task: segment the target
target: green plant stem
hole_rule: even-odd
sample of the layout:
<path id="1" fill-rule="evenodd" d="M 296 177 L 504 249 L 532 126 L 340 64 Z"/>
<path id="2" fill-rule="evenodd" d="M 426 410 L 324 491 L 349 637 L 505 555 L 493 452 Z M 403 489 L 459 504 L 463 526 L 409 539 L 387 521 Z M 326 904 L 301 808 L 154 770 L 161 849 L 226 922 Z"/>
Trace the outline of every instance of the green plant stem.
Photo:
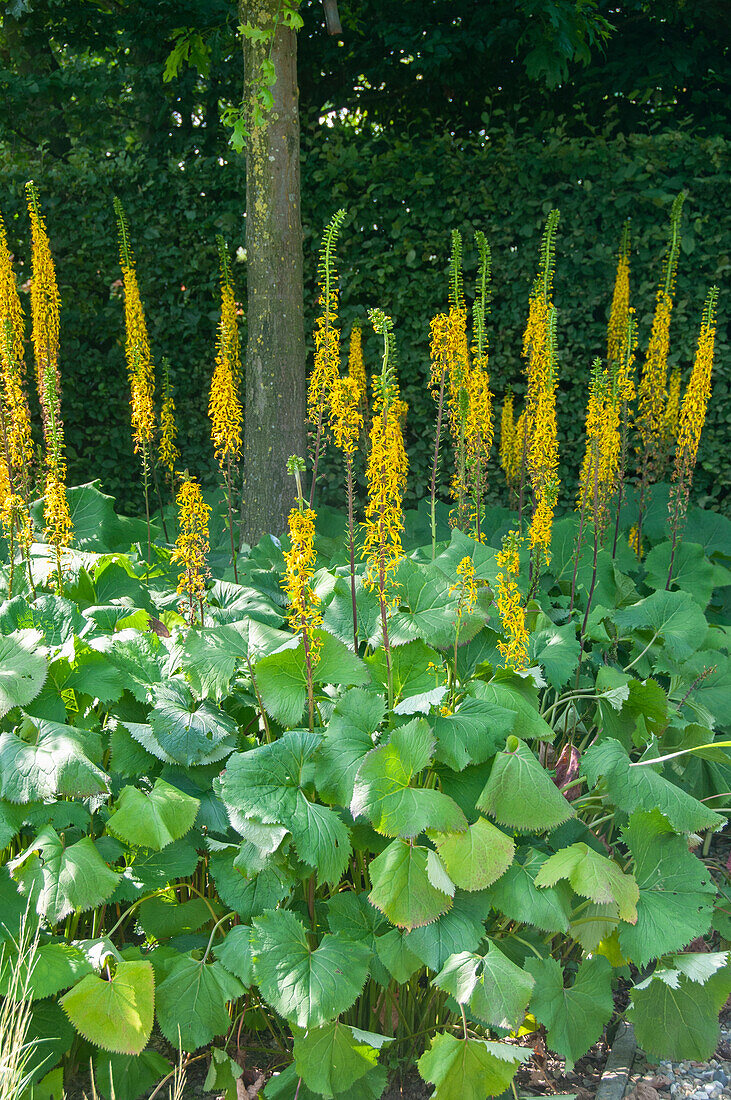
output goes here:
<path id="1" fill-rule="evenodd" d="M 231 557 L 233 568 L 235 584 L 238 584 L 237 556 L 234 543 L 233 516 L 233 493 L 232 472 L 231 455 L 228 453 L 226 471 L 225 475 L 229 531 L 230 537 Z"/>
<path id="2" fill-rule="evenodd" d="M 432 546 L 432 561 L 436 555 L 436 483 L 438 468 L 440 444 L 442 430 L 445 382 L 446 368 L 442 370 L 437 408 L 437 418 L 435 434 L 435 443 L 430 486 L 430 515 Z"/>
<path id="3" fill-rule="evenodd" d="M 710 749 L 731 747 L 731 739 L 724 741 L 718 741 L 703 745 L 693 747 L 645 760 L 635 761 L 630 761 L 630 767 L 636 767 L 650 765 L 664 762 L 668 760 L 679 758 L 685 755 Z"/>
<path id="4" fill-rule="evenodd" d="M 354 545 L 354 496 L 352 470 L 352 458 L 349 454 L 346 458 L 347 483 L 348 517 L 349 562 L 350 568 L 354 648 L 354 653 L 358 655 L 358 629 Z"/>
<path id="5" fill-rule="evenodd" d="M 654 633 L 652 638 L 638 656 L 626 666 L 624 667 L 623 672 L 625 673 L 635 666 L 648 651 L 660 635 L 660 631 L 659 630 Z"/>

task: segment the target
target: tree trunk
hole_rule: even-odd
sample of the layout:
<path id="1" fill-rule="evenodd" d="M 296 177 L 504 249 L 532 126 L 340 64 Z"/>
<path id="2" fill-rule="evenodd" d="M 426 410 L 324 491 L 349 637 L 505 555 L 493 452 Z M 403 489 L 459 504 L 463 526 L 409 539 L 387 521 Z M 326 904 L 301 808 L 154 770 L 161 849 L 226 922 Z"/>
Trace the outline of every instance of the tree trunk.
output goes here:
<path id="1" fill-rule="evenodd" d="M 305 354 L 303 312 L 302 232 L 300 211 L 299 116 L 296 62 L 296 33 L 280 24 L 270 53 L 276 74 L 273 108 L 264 112 L 264 124 L 254 127 L 249 114 L 246 159 L 247 316 L 248 332 L 245 373 L 246 391 L 241 539 L 252 546 L 266 531 L 281 536 L 294 500 L 294 488 L 285 468 L 289 455 L 306 453 L 305 410 Z M 260 44 L 244 37 L 244 105 L 250 113 L 263 59 L 268 55 L 269 43 Z M 271 26 L 280 6 L 279 0 L 239 0 L 240 21 L 264 29 Z"/>

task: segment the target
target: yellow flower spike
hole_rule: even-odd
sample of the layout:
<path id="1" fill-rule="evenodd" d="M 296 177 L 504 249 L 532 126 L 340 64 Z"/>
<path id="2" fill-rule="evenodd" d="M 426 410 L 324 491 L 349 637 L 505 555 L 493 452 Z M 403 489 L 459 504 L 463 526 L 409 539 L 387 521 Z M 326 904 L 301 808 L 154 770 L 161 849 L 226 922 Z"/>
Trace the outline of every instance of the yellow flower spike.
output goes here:
<path id="1" fill-rule="evenodd" d="M 393 347 L 390 319 L 374 309 L 371 313 L 376 331 L 381 330 L 385 341 L 384 370 L 374 391 L 373 420 L 370 435 L 371 446 L 366 471 L 368 498 L 363 526 L 365 537 L 362 555 L 367 561 L 366 584 L 372 590 L 380 590 L 387 604 L 396 601 L 390 582 L 403 556 L 401 533 L 404 529 L 402 503 L 407 478 L 408 462 L 404 446 L 401 420 L 398 414 L 399 392 L 392 366 L 389 362 L 389 349 Z"/>
<path id="2" fill-rule="evenodd" d="M 237 308 L 225 241 L 219 237 L 218 242 L 221 265 L 221 305 L 215 364 L 211 385 L 208 412 L 211 423 L 211 435 L 215 458 L 224 473 L 240 460 L 242 445 L 243 410 L 239 393 L 241 370 Z"/>
<path id="3" fill-rule="evenodd" d="M 180 453 L 176 444 L 177 430 L 174 401 L 171 389 L 167 362 L 163 359 L 163 396 L 160 414 L 160 430 L 158 456 L 160 464 L 166 472 L 169 481 L 172 487 L 174 480 L 175 470 L 180 457 Z"/>
<path id="4" fill-rule="evenodd" d="M 515 579 L 519 573 L 519 551 L 521 540 L 517 531 L 511 531 L 503 540 L 502 548 L 496 555 L 496 562 L 501 571 L 496 578 L 495 600 L 503 629 L 507 641 L 498 640 L 498 648 L 503 659 L 503 667 L 517 671 L 523 671 L 527 666 L 528 656 L 527 652 L 528 634 L 525 624 L 525 610 L 521 602 L 521 596 Z"/>
<path id="5" fill-rule="evenodd" d="M 203 607 L 206 595 L 206 580 L 210 575 L 206 560 L 209 549 L 209 532 L 208 523 L 211 509 L 204 501 L 197 480 L 186 473 L 178 491 L 176 499 L 178 510 L 179 532 L 175 547 L 171 555 L 171 561 L 179 563 L 182 567 L 176 591 L 184 597 L 180 604 L 181 615 L 187 611 L 189 624 L 194 625 L 199 614 L 202 626 L 204 617 Z"/>
<path id="6" fill-rule="evenodd" d="M 485 355 L 467 374 L 467 410 L 465 424 L 465 452 L 468 488 L 472 506 L 470 517 L 470 536 L 481 542 L 485 532 L 481 531 L 482 501 L 487 485 L 488 462 L 494 435 L 492 397 L 487 370 L 481 365 L 488 360 Z"/>
<path id="7" fill-rule="evenodd" d="M 548 369 L 545 378 L 536 390 L 531 434 L 526 449 L 526 464 L 533 488 L 534 508 L 530 532 L 530 543 L 532 548 L 540 551 L 547 558 L 550 545 L 553 515 L 559 489 L 556 408 L 555 335 L 555 309 L 551 308 L 546 329 L 546 340 Z M 537 583 L 538 565 L 537 561 L 533 579 Z"/>
<path id="8" fill-rule="evenodd" d="M 24 350 L 24 318 L 12 265 L 12 258 L 9 250 L 4 222 L 0 214 L 0 392 L 6 412 L 6 436 L 12 483 L 26 500 L 30 498 L 31 480 L 31 471 L 34 453 L 31 431 L 29 407 L 26 392 Z"/>
<path id="9" fill-rule="evenodd" d="M 359 324 L 355 324 L 351 330 L 348 359 L 348 375 L 356 382 L 366 415 L 368 414 L 368 388 L 362 348 L 362 332 Z"/>
<path id="10" fill-rule="evenodd" d="M 528 320 L 523 341 L 527 386 L 523 426 L 519 437 L 520 455 L 516 457 L 519 483 L 523 481 L 523 471 L 527 470 L 530 477 L 533 499 L 533 513 L 530 532 L 530 545 L 535 554 L 532 578 L 532 588 L 538 583 L 541 555 L 547 559 L 550 545 L 553 515 L 559 489 L 556 408 L 557 375 L 556 362 L 556 310 L 552 303 L 552 287 L 555 262 L 555 241 L 559 217 L 558 210 L 551 210 L 541 240 L 539 270 L 530 294 Z"/>
<path id="11" fill-rule="evenodd" d="M 312 637 L 312 630 L 321 625 L 320 599 L 312 587 L 316 556 L 314 546 L 316 513 L 312 509 L 295 507 L 291 510 L 288 523 L 291 548 L 285 555 L 285 575 L 281 584 L 287 595 L 290 608 L 288 618 L 290 625 L 295 632 L 306 634 L 311 662 L 315 664 L 318 658 L 320 646 L 318 640 Z"/>
<path id="12" fill-rule="evenodd" d="M 336 445 L 346 457 L 352 457 L 356 451 L 359 437 L 363 424 L 363 419 L 360 412 L 361 392 L 357 382 L 353 376 L 336 379 L 331 391 L 329 423 Z"/>
<path id="13" fill-rule="evenodd" d="M 149 462 L 155 435 L 155 379 L 144 309 L 140 294 L 134 258 L 130 243 L 128 223 L 120 200 L 115 195 L 114 206 L 119 228 L 120 257 L 123 279 L 125 311 L 125 352 L 130 388 L 131 421 L 135 454 L 140 454 L 145 468 Z"/>
<path id="14" fill-rule="evenodd" d="M 679 424 L 680 400 L 680 389 L 681 377 L 679 368 L 675 368 L 671 371 L 668 382 L 667 397 L 663 418 L 663 444 L 668 451 L 672 448 L 677 439 Z"/>
<path id="15" fill-rule="evenodd" d="M 455 568 L 460 581 L 450 586 L 449 595 L 459 590 L 460 596 L 457 612 L 459 621 L 465 614 L 470 615 L 476 606 L 477 596 L 477 583 L 475 577 L 475 571 L 473 559 L 466 555 Z"/>
<path id="16" fill-rule="evenodd" d="M 607 359 L 611 369 L 617 369 L 626 359 L 627 322 L 630 308 L 630 225 L 629 220 L 624 224 L 618 257 L 617 268 L 607 336 Z"/>
<path id="17" fill-rule="evenodd" d="M 617 378 L 612 379 L 607 369 L 601 367 L 601 360 L 596 359 L 593 366 L 586 420 L 586 446 L 582 466 L 576 507 L 584 514 L 590 511 L 600 539 L 605 529 L 608 518 L 609 503 L 616 487 L 620 468 L 622 403 Z"/>
<path id="18" fill-rule="evenodd" d="M 60 375 L 58 363 L 60 322 L 59 318 L 60 302 L 52 254 L 35 186 L 31 180 L 26 186 L 29 216 L 31 225 L 32 259 L 31 300 L 32 334 L 39 399 L 42 413 L 46 468 L 44 510 L 45 537 L 55 548 L 59 591 L 63 588 L 61 565 L 62 550 L 71 544 L 72 527 L 65 490 L 66 468 L 64 449 L 64 437 L 60 398 Z"/>
<path id="19" fill-rule="evenodd" d="M 680 222 L 685 194 L 681 193 L 676 197 L 671 210 L 669 239 L 664 259 L 662 277 L 657 293 L 655 310 L 647 353 L 638 390 L 637 426 L 640 438 L 644 477 L 655 477 L 658 473 L 664 450 L 664 421 L 667 396 L 667 376 L 671 318 L 681 239 Z"/>
<path id="20" fill-rule="evenodd" d="M 715 343 L 718 288 L 714 286 L 709 291 L 704 306 L 696 353 L 692 370 L 683 398 L 680 412 L 669 506 L 673 532 L 673 546 L 677 537 L 678 523 L 685 514 L 697 458 L 697 454 L 710 396 Z M 672 560 L 668 585 L 672 577 Z"/>
<path id="21" fill-rule="evenodd" d="M 335 266 L 335 248 L 347 211 L 341 208 L 335 214 L 326 227 L 321 246 L 318 273 L 320 311 L 315 323 L 314 336 L 315 351 L 313 369 L 309 379 L 307 397 L 307 417 L 315 432 L 313 451 L 310 507 L 313 503 L 317 476 L 319 457 L 326 434 L 331 393 L 340 372 L 340 332 L 338 326 L 338 278 Z"/>
<path id="22" fill-rule="evenodd" d="M 48 471 L 45 484 L 44 515 L 46 526 L 46 537 L 52 545 L 65 548 L 70 545 L 72 537 L 73 527 L 69 511 L 64 481 L 59 475 L 57 470 L 53 469 Z"/>
<path id="23" fill-rule="evenodd" d="M 504 473 L 509 490 L 513 488 L 512 481 L 511 459 L 513 451 L 516 428 L 514 416 L 514 400 L 512 392 L 508 392 L 505 396 L 501 410 L 500 422 L 499 455 L 500 466 Z"/>

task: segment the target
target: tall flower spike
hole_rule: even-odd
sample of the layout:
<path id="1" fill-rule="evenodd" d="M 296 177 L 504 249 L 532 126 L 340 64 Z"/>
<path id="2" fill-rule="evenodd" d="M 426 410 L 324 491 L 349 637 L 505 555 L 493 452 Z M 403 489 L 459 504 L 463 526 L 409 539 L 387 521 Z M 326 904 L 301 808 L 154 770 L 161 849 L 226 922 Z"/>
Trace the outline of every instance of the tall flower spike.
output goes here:
<path id="1" fill-rule="evenodd" d="M 519 573 L 519 551 L 521 540 L 518 532 L 512 530 L 503 540 L 502 548 L 496 555 L 496 563 L 501 571 L 496 578 L 495 600 L 500 618 L 505 641 L 498 641 L 498 648 L 503 658 L 503 667 L 521 672 L 527 667 L 528 655 L 527 651 L 528 635 L 525 624 L 525 611 L 516 579 Z"/>
<path id="2" fill-rule="evenodd" d="M 338 290 L 337 285 L 338 280 L 335 265 L 335 249 L 346 214 L 346 209 L 339 209 L 326 227 L 322 242 L 318 267 L 319 302 L 320 310 L 315 323 L 314 338 L 315 348 L 314 363 L 308 386 L 307 405 L 308 418 L 315 431 L 315 439 L 313 447 L 313 467 L 310 506 L 313 502 L 320 453 L 323 445 L 331 392 L 340 371 L 340 334 L 337 324 Z"/>
<path id="3" fill-rule="evenodd" d="M 483 233 L 478 231 L 475 236 L 478 250 L 479 260 L 475 301 L 473 305 L 473 361 L 467 372 L 466 383 L 467 408 L 464 440 L 467 489 L 471 501 L 470 522 L 470 534 L 478 541 L 482 540 L 482 502 L 487 486 L 487 475 L 489 456 L 494 436 L 493 413 L 493 399 L 489 384 L 486 321 L 490 288 L 491 255 L 488 243 Z"/>
<path id="4" fill-rule="evenodd" d="M 444 347 L 432 355 L 432 387 L 436 383 L 435 372 L 436 364 L 443 360 L 446 367 L 446 401 L 455 457 L 455 472 L 452 479 L 451 495 L 457 506 L 450 515 L 450 521 L 461 528 L 466 524 L 468 492 L 466 446 L 466 436 L 468 405 L 468 393 L 467 389 L 470 360 L 467 333 L 467 312 L 464 299 L 462 265 L 462 240 L 460 232 L 454 229 L 451 234 L 451 249 L 449 265 L 449 311 L 443 331 Z M 441 377 L 439 383 L 441 392 Z"/>
<path id="5" fill-rule="evenodd" d="M 511 473 L 511 461 L 514 445 L 514 439 L 516 427 L 514 417 L 514 400 L 512 392 L 508 391 L 505 395 L 501 409 L 500 424 L 499 457 L 500 465 L 505 475 L 509 490 L 513 488 Z"/>
<path id="6" fill-rule="evenodd" d="M 607 357 L 610 368 L 616 368 L 625 360 L 625 344 L 630 304 L 630 223 L 628 219 L 624 224 L 618 257 L 617 267 L 607 335 Z"/>
<path id="7" fill-rule="evenodd" d="M 533 417 L 530 436 L 527 445 L 527 466 L 532 485 L 534 506 L 530 530 L 530 544 L 536 555 L 533 580 L 536 584 L 541 555 L 548 557 L 551 539 L 553 516 L 559 490 L 556 408 L 557 373 L 556 366 L 556 310 L 550 305 L 546 321 L 545 348 L 546 364 L 545 375 L 536 387 Z"/>
<path id="8" fill-rule="evenodd" d="M 17 287 L 3 219 L 0 214 L 0 391 L 6 411 L 6 423 L 7 445 L 11 479 L 14 490 L 28 502 L 30 498 L 33 451 L 29 409 L 26 390 L 24 351 L 24 318 Z"/>
<path id="9" fill-rule="evenodd" d="M 370 437 L 371 444 L 366 471 L 368 498 L 365 512 L 363 557 L 367 560 L 365 583 L 367 587 L 378 592 L 383 642 L 387 674 L 389 707 L 393 706 L 393 679 L 387 621 L 389 611 L 396 603 L 394 577 L 403 556 L 401 533 L 404 528 L 402 503 L 408 468 L 408 462 L 403 441 L 401 417 L 399 413 L 400 398 L 395 371 L 395 343 L 391 318 L 378 309 L 371 309 L 369 315 L 374 331 L 383 338 L 383 359 L 381 373 L 374 387 L 373 421 Z"/>
<path id="10" fill-rule="evenodd" d="M 621 393 L 617 382 L 619 371 L 615 369 L 612 373 L 602 366 L 601 360 L 597 358 L 593 363 L 586 420 L 586 443 L 580 478 L 577 507 L 583 514 L 590 513 L 598 537 L 602 539 L 607 523 L 610 500 L 616 488 L 620 462 L 621 440 L 620 430 L 622 411 Z"/>
<path id="11" fill-rule="evenodd" d="M 211 435 L 215 457 L 223 471 L 237 464 L 241 454 L 243 413 L 239 392 L 241 372 L 237 309 L 227 247 L 222 237 L 217 237 L 220 261 L 221 307 L 217 343 L 215 367 L 212 378 L 208 410 L 211 423 Z"/>
<path id="12" fill-rule="evenodd" d="M 656 298 L 656 304 L 647 354 L 638 391 L 637 425 L 640 437 L 643 468 L 645 475 L 651 478 L 657 476 L 664 449 L 664 412 L 667 398 L 666 394 L 670 327 L 681 238 L 680 222 L 685 194 L 681 192 L 674 201 L 671 209 L 669 238 L 663 263 L 662 275 Z"/>
<path id="13" fill-rule="evenodd" d="M 113 201 L 118 224 L 120 255 L 120 264 L 122 269 L 125 301 L 125 322 L 126 334 L 125 351 L 130 387 L 131 420 L 135 453 L 140 454 L 145 467 L 149 463 L 155 434 L 155 411 L 154 407 L 155 379 L 143 304 L 141 300 L 134 258 L 130 242 L 129 226 L 121 202 L 116 195 Z"/>
<path id="14" fill-rule="evenodd" d="M 393 348 L 394 340 L 391 320 L 381 310 L 371 310 L 369 315 L 375 331 L 384 338 L 383 367 L 375 388 L 372 426 L 370 435 L 371 446 L 366 473 L 368 488 L 368 501 L 365 512 L 363 557 L 367 560 L 366 584 L 382 592 L 387 603 L 393 602 L 392 578 L 403 556 L 401 537 L 403 526 L 402 499 L 406 484 L 408 465 L 402 434 L 401 422 L 396 405 L 400 398 L 393 365 Z"/>
<path id="15" fill-rule="evenodd" d="M 180 605 L 181 615 L 187 612 L 189 624 L 194 625 L 199 614 L 202 626 L 204 615 L 204 603 L 206 595 L 206 579 L 210 575 L 206 560 L 209 549 L 209 532 L 208 523 L 211 509 L 204 501 L 197 480 L 186 473 L 178 492 L 176 500 L 178 508 L 179 532 L 175 548 L 171 555 L 171 561 L 181 564 L 177 591 L 183 598 Z"/>
<path id="16" fill-rule="evenodd" d="M 290 513 L 288 523 L 291 549 L 284 554 L 285 564 L 285 574 L 282 580 L 282 586 L 286 593 L 289 603 L 288 617 L 290 625 L 295 632 L 309 635 L 308 640 L 311 659 L 314 665 L 317 659 L 319 646 L 311 634 L 312 630 L 321 625 L 320 599 L 312 586 L 316 557 L 314 546 L 316 513 L 308 507 L 294 507 Z"/>
<path id="17" fill-rule="evenodd" d="M 175 414 L 175 405 L 170 382 L 168 360 L 162 359 L 163 380 L 162 401 L 160 413 L 160 431 L 158 455 L 160 464 L 164 470 L 171 486 L 174 484 L 175 472 L 180 456 L 176 441 L 178 433 Z"/>
<path id="18" fill-rule="evenodd" d="M 351 330 L 348 360 L 348 376 L 354 380 L 357 385 L 363 410 L 366 416 L 368 415 L 368 387 L 362 349 L 362 332 L 359 324 L 354 324 Z"/>
<path id="19" fill-rule="evenodd" d="M 714 354 L 716 326 L 716 309 L 719 289 L 714 286 L 709 291 L 705 302 L 694 363 L 681 405 L 670 500 L 670 511 L 674 532 L 685 513 L 697 458 L 697 454 L 711 390 L 711 378 Z"/>
<path id="20" fill-rule="evenodd" d="M 32 243 L 31 311 L 32 319 L 32 341 L 34 350 L 38 391 L 42 414 L 45 449 L 45 478 L 44 515 L 47 540 L 55 547 L 58 585 L 62 589 L 61 560 L 62 550 L 71 544 L 72 526 L 66 495 L 66 467 L 60 397 L 60 376 L 58 361 L 60 323 L 59 319 L 60 303 L 53 261 L 45 225 L 40 210 L 37 189 L 31 180 L 26 186 Z"/>

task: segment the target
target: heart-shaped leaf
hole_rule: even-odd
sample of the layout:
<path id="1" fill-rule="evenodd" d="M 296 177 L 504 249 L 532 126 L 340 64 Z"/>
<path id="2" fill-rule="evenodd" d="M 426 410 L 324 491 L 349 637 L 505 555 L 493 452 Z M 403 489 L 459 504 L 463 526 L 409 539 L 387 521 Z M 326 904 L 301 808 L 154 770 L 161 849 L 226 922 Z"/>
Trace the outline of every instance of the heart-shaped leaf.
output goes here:
<path id="1" fill-rule="evenodd" d="M 87 975 L 61 999 L 60 1003 L 77 1032 L 93 1044 L 109 1052 L 132 1055 L 140 1054 L 148 1042 L 152 1028 L 154 1013 L 154 975 L 151 963 L 144 961 L 120 961 L 111 980 L 104 980 L 96 975 Z"/>

